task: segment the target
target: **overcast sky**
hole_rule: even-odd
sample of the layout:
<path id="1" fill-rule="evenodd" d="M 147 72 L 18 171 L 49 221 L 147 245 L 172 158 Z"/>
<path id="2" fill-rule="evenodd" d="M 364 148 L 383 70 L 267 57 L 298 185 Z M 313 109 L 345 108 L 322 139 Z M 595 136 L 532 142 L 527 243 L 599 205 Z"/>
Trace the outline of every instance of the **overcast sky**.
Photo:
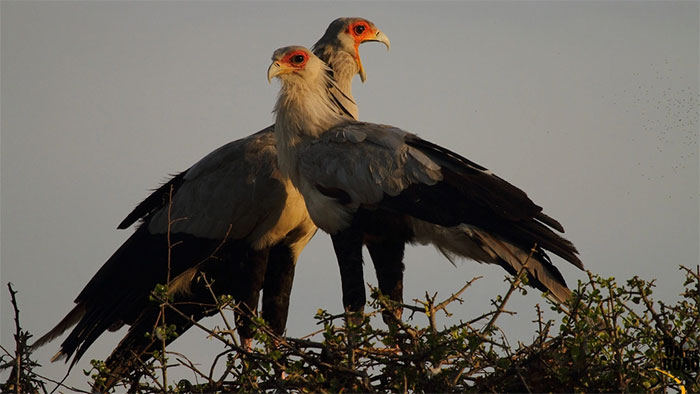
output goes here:
<path id="1" fill-rule="evenodd" d="M 169 174 L 182 171 L 220 145 L 248 135 L 274 122 L 271 110 L 280 84 L 265 81 L 272 51 L 289 44 L 312 45 L 333 19 L 342 16 L 361 16 L 373 21 L 391 38 L 391 52 L 378 43 L 363 44 L 360 52 L 369 77 L 365 85 L 356 80 L 353 91 L 363 120 L 396 125 L 465 155 L 526 191 L 548 213 L 562 222 L 588 270 L 623 280 L 634 275 L 658 280 L 658 297 L 673 302 L 683 284 L 678 264 L 694 266 L 699 263 L 699 41 L 698 2 L 315 3 L 49 2 L 1 2 L 1 283 L 2 346 L 12 347 L 12 317 L 6 285 L 10 280 L 18 291 L 23 327 L 39 337 L 68 312 L 77 293 L 133 230 L 116 230 L 116 225 Z M 406 300 L 437 291 L 444 297 L 477 274 L 486 276 L 465 294 L 465 304 L 453 310 L 456 319 L 473 317 L 487 310 L 488 300 L 505 291 L 503 269 L 464 261 L 454 267 L 430 247 L 411 247 L 406 254 Z M 335 313 L 342 311 L 339 274 L 328 235 L 319 233 L 299 258 L 287 334 L 297 337 L 315 330 L 313 314 L 320 307 Z M 501 320 L 509 336 L 526 340 L 533 336 L 534 303 L 544 303 L 538 292 L 532 291 L 509 304 L 519 315 Z M 68 381 L 86 388 L 81 371 L 92 358 L 104 359 L 124 332 L 100 337 Z M 205 362 L 218 347 L 197 333 L 177 340 L 175 348 Z M 554 260 L 572 286 L 586 275 L 558 259 Z M 36 354 L 45 366 L 61 342 L 55 341 Z M 54 363 L 41 372 L 59 379 L 66 366 Z M 377 283 L 371 268 L 367 268 L 366 281 Z"/>

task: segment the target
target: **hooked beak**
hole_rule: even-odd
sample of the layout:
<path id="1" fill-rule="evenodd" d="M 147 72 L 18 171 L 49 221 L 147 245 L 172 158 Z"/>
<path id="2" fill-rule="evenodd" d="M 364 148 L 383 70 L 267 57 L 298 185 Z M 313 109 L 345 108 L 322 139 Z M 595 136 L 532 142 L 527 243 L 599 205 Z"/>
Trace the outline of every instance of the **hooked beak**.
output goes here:
<path id="1" fill-rule="evenodd" d="M 388 37 L 382 31 L 378 30 L 377 30 L 374 38 L 366 40 L 369 41 L 374 41 L 383 43 L 386 47 L 388 52 L 390 49 L 390 41 Z"/>
<path id="2" fill-rule="evenodd" d="M 272 79 L 277 76 L 283 74 L 287 73 L 291 71 L 290 68 L 284 66 L 280 63 L 277 61 L 273 61 L 269 67 L 268 69 L 267 78 L 269 83 L 271 83 Z"/>
<path id="3" fill-rule="evenodd" d="M 375 36 L 365 39 L 362 43 L 371 41 L 383 43 L 386 47 L 388 52 L 390 49 L 390 41 L 388 37 L 380 30 L 376 30 Z M 359 68 L 359 72 L 361 80 L 364 83 L 367 77 L 360 58 L 359 53 L 357 55 L 357 60 Z"/>

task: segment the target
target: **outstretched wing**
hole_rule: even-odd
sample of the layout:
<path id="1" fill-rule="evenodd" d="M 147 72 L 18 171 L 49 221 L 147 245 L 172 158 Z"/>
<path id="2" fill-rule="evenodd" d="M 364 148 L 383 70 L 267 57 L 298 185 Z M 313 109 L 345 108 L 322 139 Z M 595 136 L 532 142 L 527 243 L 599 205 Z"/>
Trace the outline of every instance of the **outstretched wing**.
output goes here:
<path id="1" fill-rule="evenodd" d="M 330 129 L 318 139 L 301 148 L 299 153 L 300 169 L 306 179 L 312 181 L 320 192 L 339 201 L 352 209 L 379 207 L 445 227 L 464 225 L 474 226 L 526 250 L 535 244 L 560 256 L 580 268 L 582 264 L 573 245 L 552 230 L 564 231 L 557 221 L 542 213 L 542 208 L 537 205 L 521 190 L 479 165 L 449 150 L 394 127 L 368 123 L 348 122 Z"/>
<path id="2" fill-rule="evenodd" d="M 542 212 L 542 208 L 534 203 L 523 191 L 484 168 L 453 152 L 410 134 L 406 141 L 409 145 L 417 148 L 442 167 L 443 180 L 433 187 L 427 188 L 420 185 L 415 186 L 395 198 L 385 202 L 391 205 L 405 206 L 409 202 L 420 199 L 421 203 L 416 204 L 415 215 L 424 220 L 443 220 L 439 224 L 445 226 L 455 226 L 454 220 L 458 219 L 461 224 L 472 225 L 484 230 L 525 250 L 529 250 L 535 243 L 539 248 L 551 251 L 579 268 L 583 269 L 583 265 L 573 244 L 553 231 L 565 231 L 560 223 Z"/>

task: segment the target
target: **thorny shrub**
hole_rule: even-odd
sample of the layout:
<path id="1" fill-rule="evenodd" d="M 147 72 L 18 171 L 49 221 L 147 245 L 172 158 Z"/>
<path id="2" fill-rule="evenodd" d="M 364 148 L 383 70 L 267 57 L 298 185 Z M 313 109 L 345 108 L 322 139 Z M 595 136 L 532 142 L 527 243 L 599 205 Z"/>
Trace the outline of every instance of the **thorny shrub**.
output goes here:
<path id="1" fill-rule="evenodd" d="M 508 292 L 492 301 L 490 310 L 479 316 L 447 326 L 438 324 L 439 316 L 449 315 L 448 306 L 461 300 L 462 295 L 476 278 L 446 299 L 438 302 L 437 296 L 426 294 L 425 299 L 402 305 L 407 312 L 402 320 L 376 328 L 370 322 L 370 317 L 397 306 L 372 289 L 371 313 L 348 319 L 344 314 L 334 315 L 320 309 L 314 318 L 324 328 L 306 337 L 291 338 L 276 336 L 261 318 L 250 316 L 256 326 L 255 347 L 249 352 L 239 345 L 232 331 L 197 326 L 206 335 L 221 341 L 221 351 L 206 368 L 193 364 L 186 356 L 160 349 L 148 363 L 124 378 L 118 391 L 182 393 L 272 391 L 309 392 L 667 392 L 700 392 L 698 333 L 700 290 L 700 272 L 682 267 L 685 278 L 680 300 L 671 306 L 651 298 L 655 282 L 633 277 L 621 285 L 613 278 L 603 278 L 589 273 L 588 281 L 579 283 L 570 300 L 563 306 L 548 301 L 548 307 L 557 313 L 557 321 L 543 319 L 539 304 L 535 306 L 539 318 L 534 322 L 532 343 L 512 347 L 496 324 L 506 305 L 513 295 L 524 291 L 522 274 L 510 280 Z M 47 392 L 47 387 L 53 387 L 49 380 L 34 373 L 37 363 L 31 359 L 27 343 L 31 335 L 20 328 L 18 309 L 11 289 L 16 321 L 15 351 L 2 348 L 1 368 L 12 368 L 9 379 L 0 388 L 4 392 Z M 109 372 L 102 361 L 92 360 L 93 369 L 85 373 L 92 376 L 92 385 L 98 389 Z M 171 382 L 163 378 L 163 373 L 175 366 L 187 368 L 195 378 Z M 160 286 L 153 294 L 153 300 L 166 308 L 173 308 Z M 221 296 L 216 304 L 223 312 L 238 308 L 229 297 Z M 169 335 L 175 335 L 165 326 L 161 328 Z M 224 320 L 229 313 L 220 313 Z"/>

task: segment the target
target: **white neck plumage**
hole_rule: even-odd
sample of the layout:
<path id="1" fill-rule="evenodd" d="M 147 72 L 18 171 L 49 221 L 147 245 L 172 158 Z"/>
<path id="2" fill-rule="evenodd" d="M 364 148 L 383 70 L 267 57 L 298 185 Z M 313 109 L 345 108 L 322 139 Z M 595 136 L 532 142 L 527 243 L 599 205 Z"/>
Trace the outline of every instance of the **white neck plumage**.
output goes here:
<path id="1" fill-rule="evenodd" d="M 282 86 L 273 112 L 276 114 L 275 125 L 279 166 L 283 174 L 290 177 L 295 184 L 298 179 L 296 160 L 296 148 L 300 143 L 320 137 L 325 131 L 338 124 L 351 119 L 348 115 L 342 116 L 343 111 L 330 91 L 335 87 L 335 83 L 329 76 L 325 68 L 316 73 L 306 73 L 304 77 L 297 75 L 287 75 L 281 79 Z"/>

